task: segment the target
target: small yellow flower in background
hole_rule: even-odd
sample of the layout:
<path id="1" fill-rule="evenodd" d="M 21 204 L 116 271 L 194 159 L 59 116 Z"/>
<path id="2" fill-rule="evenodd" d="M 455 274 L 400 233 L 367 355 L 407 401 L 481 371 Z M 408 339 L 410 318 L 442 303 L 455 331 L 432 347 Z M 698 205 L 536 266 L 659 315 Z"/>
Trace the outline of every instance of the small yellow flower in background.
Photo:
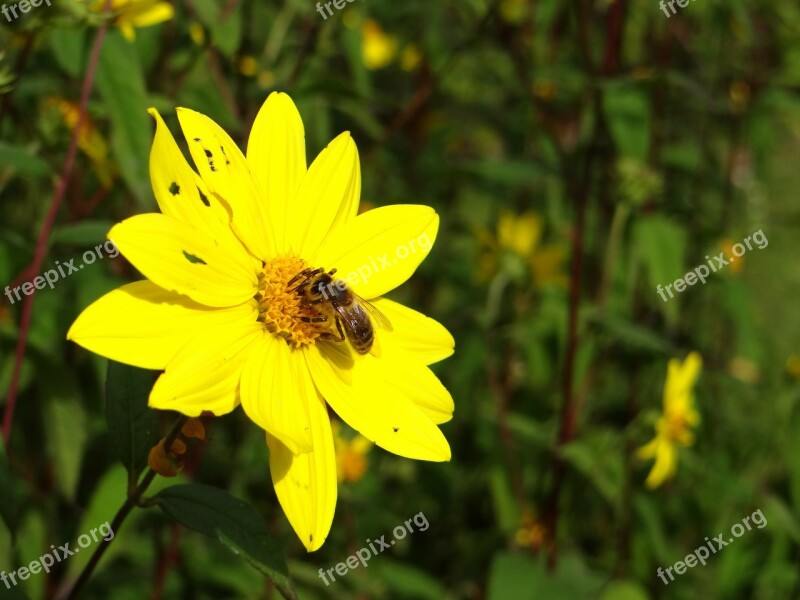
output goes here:
<path id="1" fill-rule="evenodd" d="M 529 547 L 535 551 L 541 548 L 542 544 L 544 543 L 546 530 L 544 526 L 534 517 L 533 512 L 530 508 L 524 508 L 522 519 L 522 524 L 515 534 L 515 543 L 520 547 Z"/>
<path id="2" fill-rule="evenodd" d="M 409 44 L 402 51 L 400 59 L 400 65 L 403 70 L 408 71 L 413 71 L 420 65 L 423 55 L 419 48 L 416 44 Z"/>
<path id="3" fill-rule="evenodd" d="M 796 378 L 800 379 L 800 355 L 792 354 L 787 360 L 786 368 L 788 373 L 792 376 Z"/>
<path id="4" fill-rule="evenodd" d="M 333 421 L 332 425 L 337 465 L 337 478 L 340 483 L 354 483 L 362 479 L 368 468 L 367 456 L 373 445 L 370 441 L 361 435 L 357 435 L 351 439 L 347 439 L 342 433 L 339 421 Z"/>
<path id="5" fill-rule="evenodd" d="M 508 251 L 524 260 L 537 286 L 542 287 L 552 284 L 563 287 L 567 285 L 567 279 L 565 271 L 566 252 L 564 248 L 556 245 L 540 245 L 544 225 L 540 216 L 536 212 L 529 211 L 519 215 L 506 212 L 501 213 L 498 223 L 496 238 L 490 231 L 478 230 L 477 235 L 483 250 L 478 267 L 478 279 L 483 282 L 491 279 L 498 271 L 502 254 Z"/>
<path id="6" fill-rule="evenodd" d="M 511 24 L 517 25 L 523 22 L 527 15 L 529 15 L 529 8 L 530 0 L 503 0 L 500 5 L 500 14 L 503 20 Z"/>
<path id="7" fill-rule="evenodd" d="M 723 251 L 727 260 L 729 261 L 729 273 L 738 274 L 744 269 L 744 256 L 735 256 L 733 249 L 735 242 L 730 239 L 722 239 L 719 244 L 719 249 Z"/>
<path id="8" fill-rule="evenodd" d="M 110 292 L 82 311 L 66 336 L 96 354 L 137 367 L 163 371 L 149 395 L 149 406 L 197 417 L 207 411 L 218 417 L 241 405 L 249 418 L 265 431 L 274 490 L 289 521 L 309 552 L 322 546 L 331 527 L 337 496 L 337 464 L 328 406 L 352 428 L 387 451 L 413 460 L 446 461 L 451 458 L 450 446 L 438 426 L 452 418 L 454 400 L 428 366 L 453 354 L 454 339 L 442 325 L 418 312 L 382 297 L 409 279 L 427 253 L 412 253 L 388 267 L 362 275 L 374 256 L 397 256 L 397 250 L 422 236 L 434 242 L 440 219 L 432 208 L 420 205 L 389 205 L 358 215 L 361 182 L 357 147 L 347 131 L 337 136 L 307 167 L 304 126 L 295 105 L 286 94 L 272 92 L 257 115 L 244 155 L 228 135 L 207 116 L 179 107 L 178 118 L 197 171 L 190 167 L 157 110 L 150 110 L 157 127 L 150 157 L 150 177 L 161 212 L 134 216 L 113 227 L 108 235 L 128 261 L 147 278 Z M 338 308 L 328 300 L 337 290 L 349 290 L 362 297 Z"/>
<path id="9" fill-rule="evenodd" d="M 398 45 L 396 38 L 387 35 L 376 21 L 372 20 L 366 20 L 362 27 L 362 59 L 366 67 L 371 70 L 375 70 L 383 68 L 389 65 L 394 59 L 397 53 Z"/>
<path id="10" fill-rule="evenodd" d="M 663 413 L 655 424 L 656 434 L 654 439 L 637 450 L 637 456 L 642 459 L 656 459 L 646 481 L 646 486 L 651 489 L 659 486 L 665 481 L 674 476 L 677 468 L 677 445 L 688 447 L 694 442 L 694 436 L 691 429 L 699 423 L 700 417 L 694 407 L 694 387 L 702 367 L 702 360 L 698 352 L 691 352 L 682 363 L 676 359 L 671 359 L 668 364 L 668 368 L 663 397 Z"/>
<path id="11" fill-rule="evenodd" d="M 267 90 L 273 87 L 276 81 L 276 77 L 273 71 L 269 70 L 263 70 L 258 73 L 257 80 L 256 80 L 259 87 L 263 90 Z"/>
<path id="12" fill-rule="evenodd" d="M 190 23 L 188 30 L 190 37 L 196 45 L 201 46 L 205 43 L 206 39 L 205 30 L 202 24 L 196 21 Z"/>
<path id="13" fill-rule="evenodd" d="M 90 160 L 97 176 L 103 186 L 107 189 L 111 187 L 118 172 L 116 165 L 109 156 L 109 148 L 104 138 L 99 132 L 88 114 L 85 114 L 77 139 L 78 146 Z M 46 101 L 47 106 L 55 107 L 61 116 L 63 122 L 72 132 L 77 126 L 80 113 L 79 104 L 65 99 L 51 98 Z"/>
<path id="14" fill-rule="evenodd" d="M 114 25 L 119 28 L 123 35 L 130 41 L 135 40 L 135 28 L 151 26 L 172 19 L 174 15 L 174 8 L 171 3 L 163 0 L 111 0 L 110 7 L 115 16 Z M 106 0 L 98 0 L 91 8 L 96 12 L 103 12 Z"/>
<path id="15" fill-rule="evenodd" d="M 258 71 L 258 63 L 254 56 L 249 55 L 245 55 L 240 58 L 238 66 L 241 74 L 247 77 L 252 77 L 256 75 Z"/>

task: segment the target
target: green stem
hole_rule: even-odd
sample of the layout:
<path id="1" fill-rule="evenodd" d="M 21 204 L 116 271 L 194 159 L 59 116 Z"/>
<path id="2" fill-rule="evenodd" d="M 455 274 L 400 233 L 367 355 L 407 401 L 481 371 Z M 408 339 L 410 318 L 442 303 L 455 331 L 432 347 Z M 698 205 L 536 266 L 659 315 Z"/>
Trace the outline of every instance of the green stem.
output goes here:
<path id="1" fill-rule="evenodd" d="M 110 527 L 115 536 L 108 541 L 104 540 L 97 548 L 70 591 L 64 600 L 73 600 L 85 586 L 93 574 L 97 566 L 117 534 L 123 523 L 130 513 L 140 502 L 144 494 L 155 479 L 158 473 L 149 468 L 145 475 L 133 491 L 129 493 L 128 497 L 113 519 Z M 169 453 L 173 444 L 188 418 L 181 415 L 173 425 L 164 442 L 165 451 Z"/>

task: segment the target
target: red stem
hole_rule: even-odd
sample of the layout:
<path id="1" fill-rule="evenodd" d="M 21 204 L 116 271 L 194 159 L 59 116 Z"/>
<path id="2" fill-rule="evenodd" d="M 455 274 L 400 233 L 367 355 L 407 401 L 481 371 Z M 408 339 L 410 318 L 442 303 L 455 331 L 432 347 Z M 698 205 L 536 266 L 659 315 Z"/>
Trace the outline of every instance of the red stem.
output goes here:
<path id="1" fill-rule="evenodd" d="M 61 178 L 56 187 L 51 204 L 41 228 L 37 241 L 33 260 L 27 269 L 28 273 L 34 274 L 40 271 L 47 251 L 48 241 L 70 177 L 72 173 L 77 147 L 78 136 L 86 115 L 86 108 L 91 91 L 108 23 L 104 20 L 98 30 L 92 49 L 86 75 L 83 82 L 77 123 L 72 132 L 70 143 L 63 167 Z M 17 342 L 13 372 L 3 416 L 2 437 L 7 446 L 9 439 L 14 415 L 22 364 L 26 349 L 33 303 L 33 295 L 24 298 L 19 335 Z M 103 12 L 108 12 L 111 0 L 105 0 Z"/>

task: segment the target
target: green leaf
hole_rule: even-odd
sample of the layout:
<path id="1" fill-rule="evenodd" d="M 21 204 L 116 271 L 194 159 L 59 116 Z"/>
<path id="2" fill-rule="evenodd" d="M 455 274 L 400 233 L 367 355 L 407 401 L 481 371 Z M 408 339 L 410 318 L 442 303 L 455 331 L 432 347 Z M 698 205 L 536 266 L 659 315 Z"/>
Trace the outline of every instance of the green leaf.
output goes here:
<path id="1" fill-rule="evenodd" d="M 86 29 L 82 28 L 78 29 L 60 28 L 56 28 L 51 33 L 49 37 L 50 46 L 57 63 L 64 69 L 66 73 L 76 78 L 80 76 L 84 67 L 85 41 Z"/>
<path id="2" fill-rule="evenodd" d="M 621 155 L 628 157 L 641 157 L 647 154 L 650 137 L 650 113 L 648 93 L 644 87 L 637 88 L 615 84 L 611 84 L 604 90 L 603 99 L 603 106 L 614 140 L 619 148 Z"/>
<path id="3" fill-rule="evenodd" d="M 11 469 L 8 463 L 3 444 L 0 444 L 0 517 L 5 523 L 10 533 L 14 536 L 18 528 L 22 511 L 24 496 L 26 496 L 27 487 L 25 483 L 17 478 Z"/>
<path id="4" fill-rule="evenodd" d="M 4 585 L 3 587 L 0 587 L 0 600 L 30 600 L 28 596 L 17 590 L 13 588 L 7 590 Z"/>
<path id="5" fill-rule="evenodd" d="M 649 596 L 646 590 L 639 584 L 633 581 L 623 580 L 611 582 L 603 591 L 602 600 L 648 600 Z"/>
<path id="6" fill-rule="evenodd" d="M 672 299 L 663 289 L 685 274 L 683 262 L 687 236 L 683 228 L 667 218 L 659 215 L 653 215 L 640 218 L 635 225 L 633 231 L 633 242 L 636 254 L 644 268 L 652 299 L 670 322 L 674 324 L 678 315 L 678 295 L 674 291 Z M 658 285 L 662 286 L 662 292 L 668 301 L 664 301 L 658 292 Z"/>
<path id="7" fill-rule="evenodd" d="M 43 418 L 47 435 L 46 446 L 47 452 L 55 467 L 55 478 L 59 489 L 65 497 L 74 500 L 83 461 L 83 457 L 88 435 L 88 420 L 83 405 L 75 395 L 63 391 L 54 393 L 46 402 Z"/>
<path id="8" fill-rule="evenodd" d="M 268 531 L 262 517 L 250 505 L 217 488 L 196 484 L 170 486 L 153 498 L 165 513 L 188 528 L 216 539 L 236 554 L 241 556 L 259 571 L 269 578 L 285 598 L 293 599 L 297 597 L 289 578 L 285 560 L 277 544 Z"/>
<path id="9" fill-rule="evenodd" d="M 108 31 L 100 57 L 97 75 L 97 85 L 108 109 L 112 123 L 111 142 L 115 157 L 125 182 L 144 208 L 151 208 L 154 203 L 149 185 L 149 158 L 151 134 L 152 128 L 146 111 L 148 107 L 142 70 L 134 47 L 127 43 L 117 31 Z"/>
<path id="10" fill-rule="evenodd" d="M 548 572 L 544 563 L 544 556 L 535 561 L 531 556 L 501 552 L 495 556 L 490 569 L 487 600 L 534 600 L 556 598 L 560 599 L 585 598 L 596 598 L 601 584 L 601 579 L 586 568 L 580 558 L 575 555 L 564 553 L 560 556 L 555 572 Z"/>
<path id="11" fill-rule="evenodd" d="M 91 246 L 96 244 L 106 242 L 106 237 L 108 232 L 115 223 L 111 221 L 94 221 L 88 220 L 72 224 L 61 226 L 52 233 L 51 240 L 51 244 L 61 244 L 83 246 Z"/>
<path id="12" fill-rule="evenodd" d="M 110 360 L 106 384 L 106 414 L 111 444 L 127 470 L 132 480 L 136 480 L 147 463 L 149 451 L 159 440 L 159 430 L 158 413 L 148 407 L 148 398 L 159 372 L 140 369 L 119 363 Z"/>
<path id="13" fill-rule="evenodd" d="M 47 162 L 23 148 L 17 146 L 13 146 L 4 142 L 0 142 L 0 167 L 9 167 L 15 170 L 22 175 L 33 177 L 43 177 L 47 176 L 52 172 Z"/>

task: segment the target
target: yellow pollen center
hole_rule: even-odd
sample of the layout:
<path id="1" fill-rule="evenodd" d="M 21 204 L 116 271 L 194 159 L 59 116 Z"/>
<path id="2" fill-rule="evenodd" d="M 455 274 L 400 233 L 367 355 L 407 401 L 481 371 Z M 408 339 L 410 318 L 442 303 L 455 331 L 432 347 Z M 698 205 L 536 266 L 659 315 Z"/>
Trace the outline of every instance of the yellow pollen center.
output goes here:
<path id="1" fill-rule="evenodd" d="M 255 297 L 258 303 L 259 315 L 258 319 L 269 332 L 284 339 L 296 349 L 309 345 L 313 345 L 320 336 L 330 330 L 327 322 L 308 322 L 303 319 L 317 319 L 324 316 L 318 309 L 304 301 L 304 296 L 294 289 L 304 280 L 300 279 L 291 282 L 298 274 L 309 266 L 304 260 L 293 255 L 274 259 L 266 262 L 259 276 L 259 290 Z"/>

